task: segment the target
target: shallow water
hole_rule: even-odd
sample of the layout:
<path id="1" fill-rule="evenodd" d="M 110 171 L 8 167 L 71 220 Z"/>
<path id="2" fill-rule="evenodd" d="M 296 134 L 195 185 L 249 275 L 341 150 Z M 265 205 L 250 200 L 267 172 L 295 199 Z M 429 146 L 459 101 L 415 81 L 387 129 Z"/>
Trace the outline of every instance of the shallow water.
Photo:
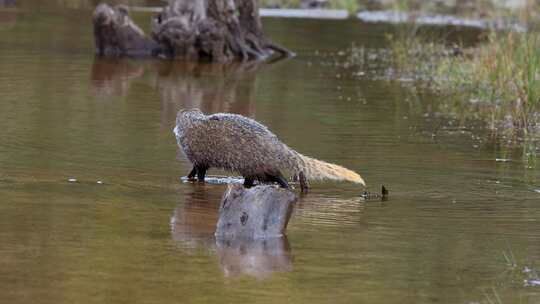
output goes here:
<path id="1" fill-rule="evenodd" d="M 333 57 L 352 43 L 371 48 L 384 48 L 384 34 L 393 28 L 350 21 L 264 20 L 269 35 L 298 54 L 297 58 L 271 65 L 200 65 L 152 60 L 106 60 L 94 58 L 90 20 L 91 10 L 70 7 L 57 10 L 26 4 L 18 9 L 0 9 L 0 252 L 0 303 L 205 303 L 212 302 L 305 303 L 457 303 L 540 302 L 540 290 L 533 286 L 540 259 L 540 170 L 535 166 L 539 145 L 511 146 L 501 137 L 492 140 L 482 123 L 466 125 L 437 108 L 437 95 L 396 82 L 356 77 L 333 62 Z M 287 239 L 252 243 L 222 243 L 212 238 L 219 201 L 226 186 L 218 183 L 199 185 L 180 181 L 191 167 L 178 150 L 172 132 L 177 109 L 196 106 L 207 112 L 234 112 L 253 117 L 273 130 L 283 141 L 304 154 L 340 164 L 360 172 L 374 192 L 384 183 L 390 191 L 390 201 L 361 201 L 362 188 L 346 183 L 314 183 L 311 194 L 301 197 L 289 225 Z M 147 26 L 149 14 L 135 14 L 135 21 Z"/>

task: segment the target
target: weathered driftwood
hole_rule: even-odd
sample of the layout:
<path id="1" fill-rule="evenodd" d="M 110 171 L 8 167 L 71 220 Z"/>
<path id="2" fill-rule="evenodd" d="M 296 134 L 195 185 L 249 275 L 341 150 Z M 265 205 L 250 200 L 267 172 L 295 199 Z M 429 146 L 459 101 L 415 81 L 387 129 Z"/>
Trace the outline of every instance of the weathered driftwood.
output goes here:
<path id="1" fill-rule="evenodd" d="M 148 55 L 165 58 L 182 59 L 192 61 L 230 62 L 234 60 L 246 61 L 267 59 L 275 54 L 279 57 L 292 56 L 291 52 L 273 43 L 264 36 L 258 10 L 258 0 L 171 0 L 168 6 L 152 19 L 152 26 L 150 38 L 145 36 L 144 32 L 133 23 L 125 6 L 111 7 L 105 4 L 99 4 L 95 11 L 93 20 L 95 40 L 98 54 L 119 56 Z"/>
<path id="2" fill-rule="evenodd" d="M 283 236 L 292 212 L 297 197 L 292 191 L 275 187 L 271 185 L 262 185 L 246 189 L 242 185 L 234 184 L 229 185 L 220 205 L 219 216 L 215 234 L 217 238 L 228 239 L 252 239 L 271 238 Z"/>

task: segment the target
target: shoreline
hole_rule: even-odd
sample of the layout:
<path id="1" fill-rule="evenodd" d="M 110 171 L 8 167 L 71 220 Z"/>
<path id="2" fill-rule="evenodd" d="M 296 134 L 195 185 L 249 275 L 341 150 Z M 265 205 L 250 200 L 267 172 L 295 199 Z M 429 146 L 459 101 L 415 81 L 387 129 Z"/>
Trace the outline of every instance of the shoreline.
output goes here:
<path id="1" fill-rule="evenodd" d="M 515 22 L 509 22 L 502 19 L 472 18 L 465 18 L 447 14 L 412 13 L 393 10 L 361 11 L 357 13 L 351 13 L 346 10 L 332 9 L 287 9 L 261 8 L 259 11 L 260 16 L 264 18 L 286 18 L 307 19 L 330 20 L 338 20 L 355 19 L 367 23 L 406 24 L 414 24 L 432 26 L 449 26 L 464 27 L 482 29 L 511 30 L 517 32 L 527 32 L 527 26 L 521 23 Z M 162 7 L 151 7 L 131 6 L 130 9 L 135 12 L 144 12 L 157 13 L 161 12 Z"/>

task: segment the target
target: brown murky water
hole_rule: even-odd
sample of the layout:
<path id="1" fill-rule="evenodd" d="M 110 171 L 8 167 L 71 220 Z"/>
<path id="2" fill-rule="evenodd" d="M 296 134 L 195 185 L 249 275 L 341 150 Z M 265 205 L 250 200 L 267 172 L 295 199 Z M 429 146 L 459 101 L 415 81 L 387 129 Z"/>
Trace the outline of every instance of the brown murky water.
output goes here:
<path id="1" fill-rule="evenodd" d="M 90 10 L 66 3 L 59 11 L 26 3 L 17 9 L 0 7 L 0 303 L 437 303 L 539 303 L 540 287 L 535 287 L 540 257 L 540 171 L 536 166 L 538 145 L 510 146 L 503 137 L 489 141 L 489 132 L 474 124 L 462 126 L 457 118 L 437 108 L 437 95 L 411 89 L 398 82 L 356 77 L 333 63 L 333 56 L 353 43 L 372 48 L 384 47 L 384 34 L 389 28 L 350 21 L 265 20 L 266 29 L 274 39 L 296 51 L 299 57 L 272 65 L 198 65 L 150 60 L 102 60 L 93 57 Z M 361 173 L 374 191 L 383 183 L 390 189 L 391 199 L 385 203 L 360 201 L 361 188 L 347 183 L 316 183 L 311 194 L 300 199 L 288 229 L 288 239 L 253 243 L 222 243 L 213 238 L 217 207 L 225 185 L 189 185 L 178 180 L 191 169 L 177 149 L 172 130 L 177 109 L 196 106 L 207 112 L 233 112 L 253 117 L 273 130 L 282 140 L 302 153 L 344 165 Z M 148 25 L 148 14 L 135 15 L 139 24 Z"/>

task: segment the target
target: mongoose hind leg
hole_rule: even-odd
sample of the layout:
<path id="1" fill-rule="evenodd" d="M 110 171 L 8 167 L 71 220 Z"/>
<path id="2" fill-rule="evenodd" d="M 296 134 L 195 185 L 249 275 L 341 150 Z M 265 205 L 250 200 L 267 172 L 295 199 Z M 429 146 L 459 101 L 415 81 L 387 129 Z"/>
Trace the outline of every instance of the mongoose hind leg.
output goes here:
<path id="1" fill-rule="evenodd" d="M 205 176 L 208 169 L 208 167 L 206 166 L 198 166 L 197 169 L 197 180 L 200 182 L 204 182 Z"/>
<path id="2" fill-rule="evenodd" d="M 244 177 L 244 184 L 243 184 L 245 188 L 251 188 L 254 184 L 254 179 L 250 177 Z"/>
<path id="3" fill-rule="evenodd" d="M 193 166 L 193 168 L 190 172 L 187 177 L 188 180 L 193 181 L 195 180 L 195 176 L 197 173 L 197 167 L 195 166 Z"/>
<path id="4" fill-rule="evenodd" d="M 299 182 L 300 184 L 301 192 L 305 194 L 307 194 L 309 190 L 309 183 L 303 172 L 300 172 L 298 175 Z"/>

